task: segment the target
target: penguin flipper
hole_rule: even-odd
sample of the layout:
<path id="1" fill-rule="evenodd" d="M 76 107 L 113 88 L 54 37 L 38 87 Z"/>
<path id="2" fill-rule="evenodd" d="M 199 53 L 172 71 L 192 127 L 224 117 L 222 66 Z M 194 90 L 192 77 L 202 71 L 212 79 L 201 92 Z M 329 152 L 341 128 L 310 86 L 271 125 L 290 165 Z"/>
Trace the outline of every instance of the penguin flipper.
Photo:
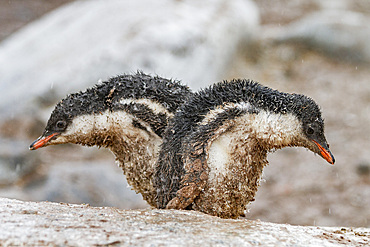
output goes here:
<path id="1" fill-rule="evenodd" d="M 205 157 L 205 153 L 203 148 L 196 148 L 192 153 L 193 158 L 187 157 L 185 164 L 185 168 L 186 172 L 181 182 L 180 189 L 176 192 L 176 196 L 170 200 L 166 207 L 168 209 L 186 209 L 199 195 L 202 190 L 206 185 L 208 178 L 208 170 L 206 161 Z M 197 158 L 193 159 L 195 152 Z"/>

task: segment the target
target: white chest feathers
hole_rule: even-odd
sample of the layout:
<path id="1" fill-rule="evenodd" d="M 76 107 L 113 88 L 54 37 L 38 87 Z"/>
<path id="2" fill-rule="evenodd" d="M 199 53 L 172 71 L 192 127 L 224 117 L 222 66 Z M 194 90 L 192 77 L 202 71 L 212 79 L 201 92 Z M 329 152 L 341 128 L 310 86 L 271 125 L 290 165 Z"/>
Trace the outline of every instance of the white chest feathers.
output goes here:
<path id="1" fill-rule="evenodd" d="M 79 116 L 73 119 L 72 123 L 68 127 L 66 131 L 60 136 L 59 140 L 63 142 L 78 143 L 86 145 L 90 145 L 104 146 L 108 147 L 115 143 L 110 143 L 106 146 L 103 142 L 113 139 L 122 143 L 123 144 L 131 145 L 137 142 L 145 145 L 146 142 L 156 145 L 161 142 L 161 138 L 156 135 L 148 123 L 136 118 L 132 115 L 124 111 L 110 112 L 112 111 L 104 111 L 106 112 Z M 139 122 L 142 128 L 137 128 L 133 123 L 134 121 Z"/>
<path id="2" fill-rule="evenodd" d="M 107 112 L 93 114 L 83 115 L 74 118 L 72 122 L 69 126 L 65 133 L 66 136 L 74 135 L 85 136 L 87 137 L 91 135 L 101 134 L 105 134 L 109 132 L 115 133 L 114 132 L 118 133 L 123 131 L 129 133 L 129 130 L 132 130 L 132 116 L 123 111 L 116 112 L 112 112 L 106 111 Z"/>
<path id="3" fill-rule="evenodd" d="M 222 133 L 211 142 L 208 152 L 209 182 L 212 183 L 219 180 L 222 177 L 229 177 L 230 173 L 235 169 L 247 169 L 248 164 L 239 164 L 243 162 L 249 163 L 260 158 L 255 152 L 262 149 L 268 151 L 290 145 L 294 139 L 299 138 L 301 134 L 301 125 L 299 120 L 294 116 L 290 114 L 275 114 L 264 111 L 254 114 L 246 114 L 234 120 L 232 126 L 226 132 Z M 228 129 L 221 126 L 220 129 Z"/>
<path id="4" fill-rule="evenodd" d="M 213 142 L 210 147 L 209 152 L 208 165 L 210 169 L 210 180 L 212 180 L 220 174 L 224 174 L 228 171 L 226 171 L 226 166 L 231 160 L 230 161 L 232 154 L 229 152 L 231 151 L 230 146 L 231 142 L 233 138 L 233 134 L 231 133 L 224 133 Z"/>

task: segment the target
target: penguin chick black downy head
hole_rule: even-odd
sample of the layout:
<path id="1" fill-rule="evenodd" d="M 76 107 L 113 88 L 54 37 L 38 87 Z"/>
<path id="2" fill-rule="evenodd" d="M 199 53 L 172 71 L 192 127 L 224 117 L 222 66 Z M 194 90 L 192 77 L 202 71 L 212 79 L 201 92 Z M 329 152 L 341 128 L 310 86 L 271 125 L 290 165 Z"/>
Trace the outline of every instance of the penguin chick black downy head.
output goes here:
<path id="1" fill-rule="evenodd" d="M 191 93 L 188 87 L 182 85 L 178 82 L 148 75 L 139 72 L 133 75 L 123 75 L 112 78 L 85 91 L 71 94 L 59 102 L 51 114 L 43 133 L 38 139 L 31 144 L 30 149 L 33 150 L 50 145 L 70 143 L 109 148 L 115 155 L 126 176 L 128 182 L 136 192 L 142 193 L 143 197 L 149 204 L 154 205 L 155 192 L 153 188 L 152 177 L 154 166 L 165 129 L 170 118 L 172 118 L 178 106 L 182 104 Z"/>
<path id="2" fill-rule="evenodd" d="M 179 110 L 171 121 L 166 131 L 156 168 L 155 183 L 157 190 L 157 204 L 158 208 L 193 209 L 226 218 L 233 218 L 243 215 L 249 202 L 253 201 L 264 166 L 268 164 L 267 157 L 268 152 L 288 146 L 302 146 L 318 154 L 331 164 L 335 162 L 324 134 L 324 124 L 319 107 L 311 98 L 303 95 L 285 93 L 270 89 L 250 80 L 234 80 L 230 82 L 221 82 L 214 85 L 193 95 Z"/>

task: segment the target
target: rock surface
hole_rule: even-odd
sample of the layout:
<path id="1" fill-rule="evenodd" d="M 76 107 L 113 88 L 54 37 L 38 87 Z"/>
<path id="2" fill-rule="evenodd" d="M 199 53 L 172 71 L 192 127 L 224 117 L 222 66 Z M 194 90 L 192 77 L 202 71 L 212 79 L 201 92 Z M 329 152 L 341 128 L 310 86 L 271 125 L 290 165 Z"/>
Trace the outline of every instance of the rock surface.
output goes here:
<path id="1" fill-rule="evenodd" d="M 79 162 L 70 162 L 72 161 L 54 163 L 50 166 L 42 166 L 38 171 L 42 170 L 42 174 L 34 174 L 32 178 L 21 180 L 16 180 L 19 186 L 0 187 L 0 193 L 1 197 L 20 198 L 24 200 L 41 201 L 45 200 L 54 202 L 89 203 L 99 206 L 114 206 L 126 209 L 136 209 L 149 207 L 145 200 L 143 200 L 141 195 L 130 189 L 121 169 L 115 164 L 113 156 L 106 161 L 91 161 L 87 163 Z M 13 173 L 4 172 L 4 175 L 8 175 Z M 8 166 L 12 166 L 11 162 Z"/>
<path id="2" fill-rule="evenodd" d="M 147 0 L 141 1 L 130 0 L 126 1 L 113 0 L 107 1 L 91 0 L 89 1 L 76 1 L 61 7 L 17 32 L 0 44 L 0 90 L 8 93 L 0 98 L 0 114 L 8 116 L 21 113 L 32 114 L 39 111 L 44 95 L 53 99 L 62 98 L 68 93 L 83 89 L 94 84 L 100 79 L 105 79 L 116 74 L 133 72 L 139 69 L 149 73 L 155 73 L 168 78 L 180 79 L 195 88 L 223 79 L 230 63 L 238 49 L 240 43 L 246 43 L 255 33 L 258 26 L 258 10 L 253 2 L 248 0 L 208 0 L 199 2 L 195 0 L 181 1 L 168 0 L 154 1 Z M 20 91 L 27 92 L 27 96 L 19 101 Z"/>
<path id="3" fill-rule="evenodd" d="M 343 10 L 331 9 L 312 13 L 297 21 L 292 23 L 284 28 L 285 29 L 276 39 L 277 42 L 282 43 L 291 42 L 305 45 L 308 49 L 313 49 L 330 56 L 338 60 L 343 60 L 347 62 L 361 62 L 370 63 L 370 46 L 369 42 L 370 38 L 370 28 L 368 24 L 370 21 L 370 17 L 362 13 Z"/>
<path id="4" fill-rule="evenodd" d="M 59 246 L 196 246 L 334 246 L 342 245 L 347 246 L 367 246 L 370 242 L 370 229 L 364 228 L 339 228 L 300 226 L 296 226 L 285 224 L 276 224 L 243 219 L 233 220 L 226 220 L 191 211 L 155 210 L 150 209 L 142 210 L 124 210 L 106 207 L 100 208 L 87 205 L 78 205 L 44 202 L 25 202 L 3 198 L 0 198 L 0 246 L 19 246 L 23 245 L 34 246 L 44 246 L 48 245 Z"/>

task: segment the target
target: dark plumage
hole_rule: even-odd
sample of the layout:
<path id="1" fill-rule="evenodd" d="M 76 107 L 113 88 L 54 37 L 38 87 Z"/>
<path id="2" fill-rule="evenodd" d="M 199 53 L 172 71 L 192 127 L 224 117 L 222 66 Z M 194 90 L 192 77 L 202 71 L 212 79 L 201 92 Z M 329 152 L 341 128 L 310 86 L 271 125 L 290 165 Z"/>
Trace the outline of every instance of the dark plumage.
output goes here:
<path id="1" fill-rule="evenodd" d="M 121 75 L 110 79 L 82 92 L 71 94 L 57 104 L 48 121 L 42 136 L 30 145 L 31 150 L 50 145 L 71 143 L 109 148 L 115 155 L 127 178 L 128 182 L 136 192 L 140 192 L 145 200 L 151 205 L 155 205 L 155 193 L 152 182 L 153 167 L 158 155 L 158 150 L 162 140 L 163 134 L 169 120 L 173 115 L 179 105 L 183 104 L 191 93 L 188 87 L 182 85 L 178 82 L 139 72 L 133 75 Z"/>
<path id="2" fill-rule="evenodd" d="M 148 99 L 160 104 L 170 112 L 173 113 L 180 104 L 184 102 L 186 96 L 190 91 L 187 87 L 182 85 L 178 82 L 174 82 L 160 77 L 155 77 L 139 72 L 134 75 L 120 75 L 86 90 L 87 91 L 75 93 L 69 95 L 58 103 L 53 111 L 45 129 L 46 135 L 55 132 L 61 132 L 57 125 L 57 121 L 61 120 L 65 120 L 64 129 L 66 129 L 74 117 L 84 115 L 97 114 L 107 110 L 114 111 L 122 110 L 130 113 L 134 115 L 139 119 L 149 122 L 159 136 L 162 136 L 167 121 L 162 121 L 166 118 L 165 114 L 159 114 L 156 116 L 147 106 L 140 104 L 121 104 L 119 101 L 126 98 L 139 99 Z"/>
<path id="3" fill-rule="evenodd" d="M 269 151 L 289 146 L 303 146 L 320 155 L 330 163 L 334 163 L 334 158 L 329 150 L 324 134 L 324 124 L 319 107 L 312 99 L 303 95 L 283 93 L 263 86 L 250 80 L 234 80 L 230 82 L 221 82 L 214 85 L 193 95 L 185 104 L 181 106 L 165 132 L 162 146 L 156 167 L 156 172 L 154 180 L 157 191 L 157 204 L 158 208 L 193 209 L 226 218 L 234 218 L 244 214 L 247 204 L 254 200 L 263 167 L 268 164 L 266 157 Z"/>

